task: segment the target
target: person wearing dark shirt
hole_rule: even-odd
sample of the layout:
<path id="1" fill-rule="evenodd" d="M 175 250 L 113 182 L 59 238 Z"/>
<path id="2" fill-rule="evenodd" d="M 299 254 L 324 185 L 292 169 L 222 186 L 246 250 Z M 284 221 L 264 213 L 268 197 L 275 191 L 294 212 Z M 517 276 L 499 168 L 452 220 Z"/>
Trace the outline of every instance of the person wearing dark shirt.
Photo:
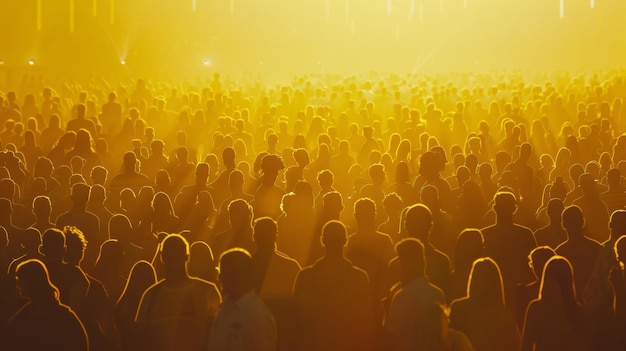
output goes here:
<path id="1" fill-rule="evenodd" d="M 40 260 L 28 260 L 17 266 L 17 279 L 20 292 L 23 297 L 28 299 L 28 303 L 15 313 L 5 325 L 0 334 L 0 348 L 7 350 L 52 350 L 85 351 L 89 350 L 87 334 L 82 324 L 74 312 L 67 306 L 59 302 L 59 293 L 56 287 L 50 281 L 47 270 Z"/>

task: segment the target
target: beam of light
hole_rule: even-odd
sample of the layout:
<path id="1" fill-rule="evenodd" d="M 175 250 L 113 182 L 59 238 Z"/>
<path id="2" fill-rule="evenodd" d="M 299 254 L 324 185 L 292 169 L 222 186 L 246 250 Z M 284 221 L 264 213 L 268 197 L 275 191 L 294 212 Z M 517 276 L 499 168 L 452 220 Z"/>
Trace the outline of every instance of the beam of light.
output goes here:
<path id="1" fill-rule="evenodd" d="M 391 16 L 392 12 L 392 0 L 387 0 L 387 16 Z"/>
<path id="2" fill-rule="evenodd" d="M 595 0 L 590 0 L 590 8 L 593 9 L 595 8 Z"/>
<path id="3" fill-rule="evenodd" d="M 37 0 L 36 7 L 36 27 L 38 32 L 41 31 L 42 27 L 42 0 Z"/>
<path id="4" fill-rule="evenodd" d="M 92 0 L 92 15 L 93 17 L 97 17 L 97 6 L 98 8 L 97 0 Z"/>
<path id="5" fill-rule="evenodd" d="M 192 0 L 192 11 L 194 11 L 194 13 L 197 9 L 197 0 Z"/>
<path id="6" fill-rule="evenodd" d="M 564 18 L 564 0 L 560 0 L 559 13 L 560 18 Z"/>
<path id="7" fill-rule="evenodd" d="M 69 17 L 69 29 L 70 33 L 74 33 L 75 6 L 74 0 L 70 0 Z"/>
<path id="8" fill-rule="evenodd" d="M 409 7 L 409 14 L 408 18 L 409 22 L 411 22 L 415 14 L 415 0 L 410 0 Z"/>

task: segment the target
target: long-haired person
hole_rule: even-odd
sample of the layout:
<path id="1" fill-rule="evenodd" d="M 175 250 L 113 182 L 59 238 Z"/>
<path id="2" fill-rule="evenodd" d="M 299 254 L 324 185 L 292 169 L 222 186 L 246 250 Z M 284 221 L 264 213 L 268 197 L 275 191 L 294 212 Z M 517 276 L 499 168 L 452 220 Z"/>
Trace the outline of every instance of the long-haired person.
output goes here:
<path id="1" fill-rule="evenodd" d="M 495 261 L 490 258 L 481 258 L 474 261 L 467 286 L 467 296 L 463 298 L 453 301 L 451 305 L 450 322 L 451 327 L 465 333 L 477 351 L 498 350 L 507 350 L 512 351 L 520 349 L 520 334 L 517 328 L 513 313 L 505 307 L 505 299 L 503 290 L 502 277 L 498 266 Z"/>
<path id="2" fill-rule="evenodd" d="M 561 256 L 554 256 L 547 262 L 543 272 L 538 299 L 531 302 L 527 309 L 522 342 L 522 351 L 586 350 L 583 336 L 583 313 L 582 306 L 577 302 L 574 284 L 572 267 L 569 261 Z"/>

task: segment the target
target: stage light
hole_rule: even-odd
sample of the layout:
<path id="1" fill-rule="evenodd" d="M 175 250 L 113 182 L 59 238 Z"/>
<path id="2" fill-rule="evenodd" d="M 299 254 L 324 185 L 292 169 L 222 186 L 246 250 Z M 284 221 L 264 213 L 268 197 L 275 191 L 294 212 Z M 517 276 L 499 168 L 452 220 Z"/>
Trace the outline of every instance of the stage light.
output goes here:
<path id="1" fill-rule="evenodd" d="M 0 59 L 0 65 L 4 65 L 5 64 L 4 60 Z"/>
<path id="2" fill-rule="evenodd" d="M 121 59 L 120 64 L 122 65 L 126 65 L 126 61 L 123 59 Z"/>
<path id="3" fill-rule="evenodd" d="M 35 61 L 32 59 L 28 61 L 28 64 L 31 66 L 35 64 Z"/>
<path id="4" fill-rule="evenodd" d="M 210 66 L 212 63 L 210 59 L 205 59 L 204 58 L 203 63 L 205 66 Z"/>

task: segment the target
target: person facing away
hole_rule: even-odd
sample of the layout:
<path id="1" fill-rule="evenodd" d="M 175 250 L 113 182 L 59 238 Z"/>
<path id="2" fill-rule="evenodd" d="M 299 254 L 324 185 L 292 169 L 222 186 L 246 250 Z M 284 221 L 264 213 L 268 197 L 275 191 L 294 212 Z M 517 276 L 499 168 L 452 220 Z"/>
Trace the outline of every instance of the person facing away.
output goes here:
<path id="1" fill-rule="evenodd" d="M 215 321 L 210 329 L 208 345 L 208 351 L 221 351 L 225 350 L 240 351 L 276 351 L 277 339 L 276 328 L 272 314 L 255 291 L 253 259 L 246 250 L 235 248 L 224 252 L 220 258 L 220 272 L 219 277 L 224 295 L 224 301 L 220 307 Z"/>
<path id="2" fill-rule="evenodd" d="M 357 226 L 357 231 L 349 237 L 346 249 L 346 258 L 352 262 L 355 266 L 366 271 L 368 274 L 372 288 L 373 296 L 378 297 L 383 296 L 381 280 L 386 270 L 388 263 L 394 256 L 393 242 L 389 236 L 376 230 L 376 205 L 374 201 L 368 198 L 363 198 L 356 201 L 354 208 L 354 215 Z"/>
<path id="3" fill-rule="evenodd" d="M 17 281 L 20 294 L 29 301 L 13 315 L 4 326 L 0 335 L 0 349 L 11 350 L 54 350 L 85 351 L 89 350 L 87 334 L 82 324 L 76 315 L 70 308 L 59 301 L 59 291 L 51 282 L 44 264 L 38 260 L 32 259 L 20 263 L 17 268 Z"/>
<path id="4" fill-rule="evenodd" d="M 430 282 L 441 289 L 445 289 L 448 285 L 451 272 L 451 265 L 448 256 L 435 248 L 429 241 L 429 236 L 433 225 L 432 214 L 427 206 L 421 204 L 417 204 L 408 208 L 403 223 L 409 237 L 418 239 L 424 246 L 424 253 L 426 260 L 426 276 Z M 387 286 L 392 286 L 400 280 L 400 265 L 399 265 L 398 257 L 390 260 L 388 268 Z"/>
<path id="5" fill-rule="evenodd" d="M 547 209 L 547 213 L 549 220 L 549 224 L 535 231 L 534 235 L 538 246 L 548 246 L 553 249 L 554 249 L 567 240 L 567 233 L 563 227 L 562 222 L 562 218 L 561 216 L 564 209 L 563 201 L 558 198 L 553 198 L 548 202 Z"/>
<path id="6" fill-rule="evenodd" d="M 206 350 L 208 331 L 215 319 L 218 307 L 221 302 L 221 295 L 214 284 L 195 278 L 190 277 L 187 272 L 187 264 L 189 256 L 189 245 L 183 237 L 177 234 L 171 234 L 163 240 L 160 249 L 160 255 L 165 271 L 165 279 L 147 289 L 141 299 L 135 320 L 138 325 L 144 345 L 146 350 Z"/>
<path id="7" fill-rule="evenodd" d="M 304 269 L 298 274 L 294 287 L 294 296 L 299 332 L 300 349 L 310 351 L 375 350 L 375 332 L 374 309 L 369 289 L 367 273 L 353 266 L 344 256 L 343 251 L 347 241 L 346 227 L 339 221 L 333 220 L 324 225 L 321 239 L 325 255 L 313 265 Z"/>
<path id="8" fill-rule="evenodd" d="M 513 222 L 513 215 L 517 209 L 515 194 L 508 192 L 499 192 L 495 195 L 493 208 L 496 215 L 496 223 L 481 230 L 484 238 L 485 251 L 485 255 L 493 259 L 498 265 L 501 272 L 505 295 L 505 300 L 509 306 L 514 306 L 514 289 L 517 284 L 524 284 L 532 281 L 532 272 L 527 263 L 527 258 L 531 251 L 537 246 L 533 234 L 528 228 L 518 225 Z"/>
<path id="9" fill-rule="evenodd" d="M 522 351 L 588 350 L 584 341 L 583 322 L 583 308 L 577 301 L 573 278 L 572 267 L 567 259 L 558 255 L 551 258 L 546 264 L 542 276 L 538 298 L 532 301 L 528 307 L 523 330 L 522 345 Z"/>
<path id="10" fill-rule="evenodd" d="M 518 324 L 518 327 L 523 327 L 526 310 L 530 302 L 538 297 L 542 273 L 545 266 L 548 260 L 556 255 L 556 253 L 550 246 L 539 246 L 532 250 L 529 256 L 529 264 L 533 271 L 536 280 L 527 284 L 519 284 L 516 288 L 515 292 L 516 302 L 515 311 Z"/>
<path id="11" fill-rule="evenodd" d="M 498 265 L 490 258 L 482 258 L 474 261 L 467 287 L 467 293 L 466 297 L 453 301 L 450 307 L 450 327 L 465 333 L 477 351 L 488 350 L 519 350 L 521 345 L 520 335 L 513 314 L 505 305 L 501 275 Z"/>
<path id="12" fill-rule="evenodd" d="M 581 303 L 589 279 L 592 273 L 599 254 L 601 250 L 601 245 L 594 240 L 589 238 L 584 235 L 585 222 L 582 210 L 577 206 L 569 206 L 563 211 L 562 218 L 564 226 L 568 234 L 568 239 L 560 245 L 555 250 L 557 254 L 566 258 L 571 265 L 574 273 L 573 277 L 578 299 Z"/>
<path id="13" fill-rule="evenodd" d="M 384 337 L 383 344 L 386 350 L 413 350 L 418 343 L 420 333 L 419 326 L 419 318 L 432 303 L 445 304 L 446 299 L 443 291 L 433 284 L 429 283 L 425 275 L 426 258 L 424 245 L 416 238 L 405 238 L 395 246 L 401 271 L 401 280 L 398 285 L 399 289 L 393 294 L 384 324 Z"/>
<path id="14" fill-rule="evenodd" d="M 278 233 L 278 226 L 272 218 L 263 217 L 254 221 L 254 239 L 257 251 L 253 256 L 253 276 L 256 292 L 267 306 L 275 318 L 278 332 L 282 336 L 278 340 L 278 350 L 290 350 L 294 348 L 296 340 L 293 319 L 293 288 L 296 277 L 301 269 L 297 262 L 276 249 L 276 241 Z"/>
<path id="15" fill-rule="evenodd" d="M 245 249 L 249 252 L 254 252 L 253 229 L 252 225 L 253 213 L 252 207 L 244 199 L 238 199 L 232 201 L 228 207 L 231 229 L 219 234 L 214 238 L 212 247 L 215 255 L 219 257 L 225 251 L 232 248 L 237 247 Z"/>

